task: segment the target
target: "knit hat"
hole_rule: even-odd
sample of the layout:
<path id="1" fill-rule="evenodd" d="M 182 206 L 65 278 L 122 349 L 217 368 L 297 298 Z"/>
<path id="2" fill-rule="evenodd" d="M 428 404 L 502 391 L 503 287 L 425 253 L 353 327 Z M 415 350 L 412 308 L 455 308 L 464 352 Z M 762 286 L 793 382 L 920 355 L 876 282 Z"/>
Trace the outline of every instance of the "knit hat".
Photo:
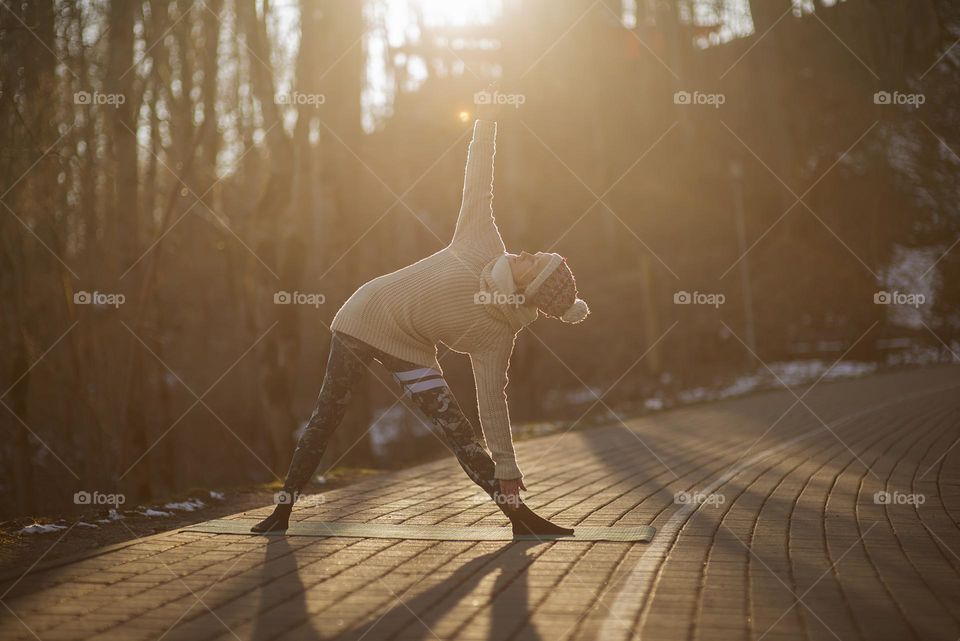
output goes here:
<path id="1" fill-rule="evenodd" d="M 564 258 L 556 253 L 537 252 L 537 259 L 539 271 L 523 292 L 528 302 L 533 305 L 546 315 L 568 323 L 578 323 L 584 320 L 590 312 L 585 301 L 578 297 L 575 279 Z"/>

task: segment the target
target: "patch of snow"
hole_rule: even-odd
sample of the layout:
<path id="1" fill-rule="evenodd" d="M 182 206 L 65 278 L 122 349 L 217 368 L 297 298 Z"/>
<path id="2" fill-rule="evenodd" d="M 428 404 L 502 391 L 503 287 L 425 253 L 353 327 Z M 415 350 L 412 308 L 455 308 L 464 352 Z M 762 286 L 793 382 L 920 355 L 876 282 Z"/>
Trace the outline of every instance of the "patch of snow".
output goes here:
<path id="1" fill-rule="evenodd" d="M 108 513 L 107 518 L 101 519 L 97 519 L 97 523 L 107 524 L 126 518 L 117 509 L 111 508 Z"/>
<path id="2" fill-rule="evenodd" d="M 875 372 L 878 364 L 866 362 L 842 361 L 831 367 L 831 364 L 820 360 L 798 360 L 772 363 L 769 370 L 765 367 L 758 368 L 754 373 L 737 376 L 732 382 L 716 389 L 705 387 L 692 388 L 679 391 L 676 397 L 680 404 L 684 405 L 739 396 L 763 389 L 782 389 L 784 385 L 791 387 L 816 381 L 822 376 L 824 381 L 863 376 Z M 644 404 L 647 410 L 655 411 L 672 406 L 671 400 L 656 396 L 647 399 Z"/>
<path id="3" fill-rule="evenodd" d="M 957 357 L 960 353 L 960 342 L 953 340 L 948 347 L 944 346 L 936 347 L 914 345 L 912 349 L 890 354 L 886 360 L 887 364 L 892 366 L 905 365 L 926 365 L 960 361 Z"/>
<path id="4" fill-rule="evenodd" d="M 917 172 L 917 159 L 922 150 L 921 137 L 903 127 L 891 124 L 884 126 L 886 137 L 886 155 L 890 164 L 902 173 L 908 176 L 916 183 L 919 179 Z"/>
<path id="5" fill-rule="evenodd" d="M 171 502 L 164 505 L 163 507 L 168 510 L 177 510 L 190 512 L 205 508 L 207 506 L 200 499 L 190 498 L 186 501 L 178 502 Z"/>
<path id="6" fill-rule="evenodd" d="M 81 521 L 76 523 L 76 527 L 89 528 L 98 529 L 99 527 L 97 525 Z"/>
<path id="7" fill-rule="evenodd" d="M 602 389 L 593 387 L 579 387 L 574 389 L 560 390 L 550 390 L 545 393 L 543 403 L 544 407 L 548 409 L 567 408 L 573 406 L 582 405 L 588 403 L 593 403 L 603 397 L 604 392 Z"/>
<path id="8" fill-rule="evenodd" d="M 678 395 L 680 402 L 685 404 L 698 402 L 712 398 L 713 398 L 713 394 L 707 389 L 703 387 L 699 387 L 681 391 Z"/>
<path id="9" fill-rule="evenodd" d="M 571 391 L 566 394 L 566 402 L 573 404 L 582 404 L 595 401 L 603 397 L 603 391 L 599 388 L 588 387 L 572 391 Z"/>
<path id="10" fill-rule="evenodd" d="M 395 405 L 385 410 L 377 411 L 369 433 L 372 449 L 377 456 L 383 456 L 387 454 L 389 443 L 400 438 L 403 432 L 405 408 L 400 405 Z"/>
<path id="11" fill-rule="evenodd" d="M 430 427 L 421 414 L 408 412 L 405 407 L 396 404 L 386 409 L 375 412 L 375 417 L 370 429 L 371 448 L 377 456 L 388 456 L 390 444 L 409 435 L 416 437 L 425 436 L 430 433 Z"/>
<path id="12" fill-rule="evenodd" d="M 842 361 L 838 363 L 824 375 L 824 380 L 833 380 L 843 378 L 850 378 L 862 376 L 875 372 L 877 368 L 877 363 L 845 361 Z"/>
<path id="13" fill-rule="evenodd" d="M 216 500 L 224 500 L 225 496 L 223 492 L 215 491 L 211 490 L 209 493 L 210 498 Z"/>
<path id="14" fill-rule="evenodd" d="M 801 361 L 792 361 L 775 363 L 771 365 L 772 374 L 767 378 L 772 378 L 772 382 L 782 385 L 793 386 L 815 379 L 825 371 L 827 366 L 823 361 L 817 360 L 803 360 Z"/>
<path id="15" fill-rule="evenodd" d="M 174 515 L 170 512 L 167 512 L 151 508 L 147 508 L 145 511 L 140 513 L 145 516 L 152 517 L 169 517 Z"/>
<path id="16" fill-rule="evenodd" d="M 762 376 L 754 374 L 739 377 L 731 384 L 721 389 L 716 393 L 715 397 L 723 399 L 748 393 L 754 391 L 760 387 L 762 382 Z"/>
<path id="17" fill-rule="evenodd" d="M 54 524 L 46 524 L 34 523 L 19 530 L 18 534 L 23 535 L 29 535 L 53 533 L 67 528 L 67 526 Z"/>
<path id="18" fill-rule="evenodd" d="M 922 329 L 924 325 L 932 322 L 932 310 L 936 294 L 940 286 L 939 272 L 934 266 L 943 248 L 915 248 L 896 246 L 889 266 L 884 270 L 881 278 L 884 289 L 890 292 L 914 297 L 917 301 L 912 304 L 890 304 L 885 307 L 889 319 L 893 324 L 914 329 Z"/>

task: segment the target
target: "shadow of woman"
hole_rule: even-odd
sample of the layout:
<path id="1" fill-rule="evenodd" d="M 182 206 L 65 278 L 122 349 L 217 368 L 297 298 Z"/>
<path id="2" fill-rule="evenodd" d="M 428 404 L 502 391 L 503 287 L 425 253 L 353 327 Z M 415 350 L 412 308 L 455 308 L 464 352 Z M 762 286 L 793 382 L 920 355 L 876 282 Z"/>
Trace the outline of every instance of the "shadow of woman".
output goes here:
<path id="1" fill-rule="evenodd" d="M 310 626 L 304 587 L 298 572 L 298 564 L 294 551 L 286 536 L 276 536 L 265 547 L 265 560 L 261 570 L 261 585 L 259 602 L 250 639 L 254 641 L 265 641 L 283 636 L 285 631 L 296 628 L 296 639 L 307 641 L 319 640 L 323 637 Z"/>
<path id="2" fill-rule="evenodd" d="M 483 579 L 500 570 L 489 592 L 491 600 L 488 640 L 493 641 L 507 639 L 526 623 L 530 616 L 527 572 L 534 559 L 526 553 L 540 542 L 512 542 L 497 550 L 478 556 L 460 567 L 449 577 L 432 587 L 410 598 L 399 592 L 394 594 L 396 604 L 382 616 L 344 632 L 337 639 L 351 640 L 392 638 L 401 634 L 404 640 L 450 638 L 449 630 L 434 631 L 441 619 L 479 586 Z M 523 638 L 536 641 L 541 638 L 532 626 Z M 419 627 L 422 633 L 418 638 L 414 631 Z M 429 577 L 431 573 L 425 571 L 423 578 Z M 470 625 L 483 625 L 473 621 Z"/>

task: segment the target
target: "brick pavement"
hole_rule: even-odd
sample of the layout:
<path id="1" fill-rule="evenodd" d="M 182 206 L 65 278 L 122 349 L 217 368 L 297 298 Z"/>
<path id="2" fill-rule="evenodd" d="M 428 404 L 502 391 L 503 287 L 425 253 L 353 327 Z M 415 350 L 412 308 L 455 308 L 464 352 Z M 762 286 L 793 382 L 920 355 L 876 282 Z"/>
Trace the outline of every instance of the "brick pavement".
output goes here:
<path id="1" fill-rule="evenodd" d="M 619 425 L 555 435 L 519 444 L 532 507 L 562 523 L 598 525 L 656 525 L 659 533 L 651 544 L 466 542 L 254 537 L 172 532 L 113 547 L 98 555 L 35 571 L 0 584 L 0 639 L 66 639 L 317 639 L 614 640 L 621 639 L 958 639 L 960 627 L 960 445 L 960 367 L 939 367 L 818 385 L 804 397 L 804 390 L 770 392 L 651 415 Z M 296 509 L 295 519 L 458 525 L 502 525 L 498 510 L 481 497 L 451 458 L 331 491 L 321 505 Z M 268 514 L 268 507 L 235 518 Z"/>

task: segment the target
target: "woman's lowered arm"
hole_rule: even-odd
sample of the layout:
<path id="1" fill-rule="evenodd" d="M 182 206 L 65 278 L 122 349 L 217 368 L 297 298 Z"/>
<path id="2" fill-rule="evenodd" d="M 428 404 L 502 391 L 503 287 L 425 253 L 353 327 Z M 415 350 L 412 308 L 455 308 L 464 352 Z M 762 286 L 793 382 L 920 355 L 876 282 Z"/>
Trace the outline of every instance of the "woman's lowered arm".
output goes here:
<path id="1" fill-rule="evenodd" d="M 471 354 L 471 361 L 476 387 L 480 424 L 494 462 L 496 479 L 520 479 L 523 475 L 517 463 L 513 442 L 506 393 L 510 357 L 513 347 L 512 339 L 487 352 Z"/>

